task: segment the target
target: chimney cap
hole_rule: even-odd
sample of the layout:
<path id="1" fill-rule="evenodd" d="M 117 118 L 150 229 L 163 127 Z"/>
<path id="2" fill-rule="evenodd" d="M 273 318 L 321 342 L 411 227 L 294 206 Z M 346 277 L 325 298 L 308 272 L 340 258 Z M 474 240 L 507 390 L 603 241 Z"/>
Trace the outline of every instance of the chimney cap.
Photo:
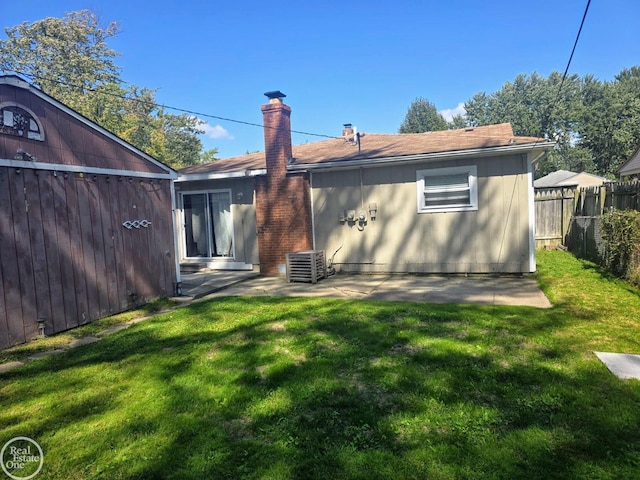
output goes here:
<path id="1" fill-rule="evenodd" d="M 280 99 L 286 97 L 286 95 L 278 90 L 274 91 L 270 91 L 263 94 L 271 100 L 274 99 Z"/>

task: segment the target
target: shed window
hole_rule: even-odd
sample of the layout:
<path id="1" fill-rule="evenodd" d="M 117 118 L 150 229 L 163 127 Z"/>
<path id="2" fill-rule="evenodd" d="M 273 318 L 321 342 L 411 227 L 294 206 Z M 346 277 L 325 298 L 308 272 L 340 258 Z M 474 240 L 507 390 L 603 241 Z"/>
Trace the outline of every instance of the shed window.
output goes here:
<path id="1" fill-rule="evenodd" d="M 477 198 L 477 168 L 474 164 L 470 166 L 417 170 L 417 195 L 418 213 L 457 211 L 473 211 L 478 209 Z"/>
<path id="2" fill-rule="evenodd" d="M 0 133 L 22 137 L 34 140 L 44 140 L 44 134 L 40 124 L 36 117 L 30 112 L 18 106 L 17 105 L 0 105 Z"/>

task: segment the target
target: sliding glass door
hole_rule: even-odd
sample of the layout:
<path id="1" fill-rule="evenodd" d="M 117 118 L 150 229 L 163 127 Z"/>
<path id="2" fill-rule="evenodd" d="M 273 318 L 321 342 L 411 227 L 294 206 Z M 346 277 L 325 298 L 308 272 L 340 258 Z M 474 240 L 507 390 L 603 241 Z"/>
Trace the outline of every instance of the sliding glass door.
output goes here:
<path id="1" fill-rule="evenodd" d="M 198 193 L 181 193 L 184 221 L 184 235 L 183 242 L 186 258 L 202 257 L 207 258 L 222 257 L 233 257 L 233 244 L 230 191 L 213 191 Z"/>

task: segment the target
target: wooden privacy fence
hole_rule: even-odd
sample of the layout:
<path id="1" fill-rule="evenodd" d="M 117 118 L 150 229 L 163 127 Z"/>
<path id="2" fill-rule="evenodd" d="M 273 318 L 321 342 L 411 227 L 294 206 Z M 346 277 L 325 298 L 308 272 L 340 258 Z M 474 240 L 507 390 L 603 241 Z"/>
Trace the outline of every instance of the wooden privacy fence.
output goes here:
<path id="1" fill-rule="evenodd" d="M 547 248 L 554 248 L 563 244 L 569 229 L 572 215 L 574 209 L 576 190 L 572 188 L 553 187 L 551 188 L 540 188 L 535 190 L 535 237 L 536 249 Z"/>
<path id="2" fill-rule="evenodd" d="M 541 188 L 535 190 L 535 232 L 536 248 L 554 248 L 563 244 L 575 255 L 597 261 L 603 252 L 600 230 L 600 218 L 603 213 L 611 209 L 632 209 L 640 211 L 640 181 L 619 183 L 610 183 L 600 186 L 580 188 Z"/>

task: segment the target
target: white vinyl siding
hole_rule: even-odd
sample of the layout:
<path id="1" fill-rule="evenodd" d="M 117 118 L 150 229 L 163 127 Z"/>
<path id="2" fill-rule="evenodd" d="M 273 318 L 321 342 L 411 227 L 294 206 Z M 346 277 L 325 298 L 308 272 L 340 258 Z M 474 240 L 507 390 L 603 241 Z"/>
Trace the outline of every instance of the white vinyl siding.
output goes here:
<path id="1" fill-rule="evenodd" d="M 477 168 L 474 164 L 469 166 L 431 169 L 418 170 L 416 175 L 417 183 L 417 203 L 418 213 L 423 213 L 457 211 L 474 211 L 478 209 L 477 192 Z"/>

